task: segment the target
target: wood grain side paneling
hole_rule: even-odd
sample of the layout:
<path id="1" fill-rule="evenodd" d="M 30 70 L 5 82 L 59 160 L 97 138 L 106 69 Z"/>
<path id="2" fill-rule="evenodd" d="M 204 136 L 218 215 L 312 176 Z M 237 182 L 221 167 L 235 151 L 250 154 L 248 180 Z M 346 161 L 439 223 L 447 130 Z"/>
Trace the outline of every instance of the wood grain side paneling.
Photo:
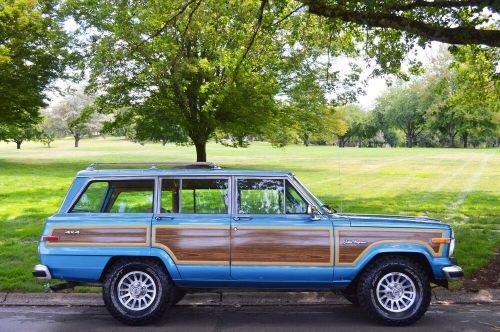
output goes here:
<path id="1" fill-rule="evenodd" d="M 59 241 L 47 243 L 51 246 L 68 246 L 66 245 L 80 246 L 149 246 L 149 227 L 129 227 L 85 226 L 80 227 L 56 227 L 51 230 L 50 235 L 59 237 Z"/>
<path id="2" fill-rule="evenodd" d="M 431 231 L 427 230 L 409 229 L 408 230 L 402 229 L 401 230 L 384 228 L 380 229 L 374 228 L 365 228 L 361 229 L 347 228 L 345 229 L 336 229 L 336 263 L 339 265 L 353 265 L 372 247 L 378 244 L 387 243 L 416 244 L 424 245 L 433 255 L 437 256 L 441 255 L 443 246 L 444 245 L 432 243 L 432 238 L 437 238 L 444 237 L 444 232 L 440 230 Z"/>
<path id="3" fill-rule="evenodd" d="M 330 229 L 294 228 L 293 227 L 280 229 L 264 228 L 244 228 L 238 227 L 237 230 L 232 231 L 231 244 L 231 260 L 233 265 L 294 265 L 317 266 L 324 266 L 333 264 L 332 248 L 333 244 L 332 234 Z"/>
<path id="4" fill-rule="evenodd" d="M 153 246 L 157 246 L 166 250 L 172 257 L 176 263 L 183 264 L 229 264 L 230 257 L 229 238 L 229 227 L 217 228 L 189 228 L 162 226 L 158 226 L 153 228 Z"/>

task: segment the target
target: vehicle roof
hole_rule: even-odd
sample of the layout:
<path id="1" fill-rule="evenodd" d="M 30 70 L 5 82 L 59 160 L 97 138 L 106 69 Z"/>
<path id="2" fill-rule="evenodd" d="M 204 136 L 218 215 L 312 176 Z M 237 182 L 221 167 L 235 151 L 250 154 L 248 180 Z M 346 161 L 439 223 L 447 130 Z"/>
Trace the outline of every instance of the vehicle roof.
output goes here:
<path id="1" fill-rule="evenodd" d="M 136 177 L 145 176 L 230 176 L 234 175 L 243 176 L 286 176 L 293 173 L 290 172 L 273 170 L 250 170 L 228 169 L 103 169 L 99 170 L 83 170 L 77 173 L 77 177 L 86 177 L 90 178 L 99 177 L 105 177 L 138 176 Z"/>

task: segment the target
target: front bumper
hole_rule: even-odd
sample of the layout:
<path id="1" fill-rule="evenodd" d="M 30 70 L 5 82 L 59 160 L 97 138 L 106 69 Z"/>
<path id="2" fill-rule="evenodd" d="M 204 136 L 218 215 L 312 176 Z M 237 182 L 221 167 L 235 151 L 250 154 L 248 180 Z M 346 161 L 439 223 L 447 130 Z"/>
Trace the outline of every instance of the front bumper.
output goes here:
<path id="1" fill-rule="evenodd" d="M 458 280 L 464 276 L 464 273 L 461 267 L 456 265 L 451 266 L 443 267 L 442 270 L 445 276 L 446 280 L 451 281 L 453 281 Z"/>
<path id="2" fill-rule="evenodd" d="M 36 264 L 32 272 L 32 275 L 38 279 L 43 280 L 48 280 L 52 279 L 52 277 L 50 271 L 47 266 L 40 264 Z"/>

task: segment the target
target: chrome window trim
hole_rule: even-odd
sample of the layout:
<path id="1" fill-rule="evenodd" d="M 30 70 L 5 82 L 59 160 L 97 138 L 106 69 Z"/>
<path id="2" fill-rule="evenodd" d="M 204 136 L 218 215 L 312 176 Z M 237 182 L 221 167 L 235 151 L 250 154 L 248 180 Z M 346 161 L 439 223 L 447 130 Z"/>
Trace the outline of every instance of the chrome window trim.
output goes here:
<path id="1" fill-rule="evenodd" d="M 64 213 L 65 214 L 75 214 L 70 212 L 70 211 L 74 206 L 83 193 L 88 187 L 89 184 L 93 182 L 106 181 L 119 181 L 119 180 L 123 181 L 146 180 L 153 180 L 154 182 L 153 190 L 155 191 L 157 188 L 158 176 L 137 176 L 132 177 L 128 176 L 124 176 L 122 177 L 92 177 L 86 178 L 86 181 L 82 185 L 79 191 L 76 193 L 68 207 Z M 151 213 L 152 215 L 156 209 L 155 202 L 155 197 L 156 193 L 153 191 L 153 209 Z M 106 213 L 106 215 L 116 214 L 118 213 Z M 142 214 L 140 213 L 129 213 L 132 214 Z M 87 213 L 86 211 L 82 213 Z"/>
<path id="2" fill-rule="evenodd" d="M 288 180 L 292 186 L 302 197 L 310 205 L 316 208 L 319 214 L 325 214 L 323 208 L 317 204 L 315 200 L 310 197 L 310 191 L 291 173 L 284 176 L 272 176 L 250 175 L 209 175 L 205 176 L 197 175 L 163 175 L 141 176 L 124 176 L 88 177 L 71 201 L 67 209 L 63 212 L 59 211 L 58 213 L 70 214 L 70 211 L 90 182 L 101 181 L 115 181 L 120 180 L 124 181 L 143 180 L 155 180 L 154 188 L 153 213 L 157 215 L 162 214 L 160 213 L 161 189 L 161 179 L 165 178 L 172 179 L 192 178 L 193 179 L 228 179 L 228 185 L 229 194 L 228 213 L 225 214 L 233 215 L 237 214 L 237 179 L 269 179 Z M 306 188 L 307 192 L 303 191 L 302 188 Z M 70 193 L 68 189 L 66 196 Z"/>
<path id="3" fill-rule="evenodd" d="M 325 214 L 325 210 L 320 206 L 316 203 L 321 201 L 313 194 L 309 190 L 295 175 L 289 173 L 288 178 L 293 187 L 301 194 L 303 198 L 305 198 L 308 203 L 313 206 L 317 209 L 318 213 L 322 215 Z M 304 187 L 305 191 L 301 189 L 303 189 Z"/>
<path id="4" fill-rule="evenodd" d="M 227 211 L 224 215 L 232 215 L 232 176 L 226 175 L 222 176 L 212 175 L 206 176 L 194 175 L 182 176 L 168 175 L 166 176 L 158 176 L 158 201 L 157 210 L 155 210 L 155 214 L 160 215 L 165 215 L 169 214 L 176 215 L 190 215 L 194 214 L 199 215 L 218 215 L 213 213 L 182 213 L 182 179 L 193 179 L 208 180 L 212 179 L 219 180 L 226 180 L 228 185 L 228 197 L 229 199 Z M 161 213 L 161 183 L 162 179 L 175 179 L 179 180 L 179 212 L 175 213 Z"/>

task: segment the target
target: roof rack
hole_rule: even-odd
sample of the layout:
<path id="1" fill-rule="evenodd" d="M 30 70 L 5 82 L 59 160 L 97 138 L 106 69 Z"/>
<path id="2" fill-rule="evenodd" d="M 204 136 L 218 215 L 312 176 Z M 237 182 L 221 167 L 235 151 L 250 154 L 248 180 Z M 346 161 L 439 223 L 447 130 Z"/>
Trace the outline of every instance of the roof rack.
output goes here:
<path id="1" fill-rule="evenodd" d="M 135 167 L 147 165 L 149 166 L 149 169 L 158 169 L 158 166 L 170 166 L 171 168 L 182 169 L 223 169 L 220 166 L 212 162 L 195 162 L 186 164 L 182 163 L 174 162 L 94 162 L 89 165 L 86 169 L 88 171 L 94 171 L 97 167 L 104 166 L 122 166 Z"/>

